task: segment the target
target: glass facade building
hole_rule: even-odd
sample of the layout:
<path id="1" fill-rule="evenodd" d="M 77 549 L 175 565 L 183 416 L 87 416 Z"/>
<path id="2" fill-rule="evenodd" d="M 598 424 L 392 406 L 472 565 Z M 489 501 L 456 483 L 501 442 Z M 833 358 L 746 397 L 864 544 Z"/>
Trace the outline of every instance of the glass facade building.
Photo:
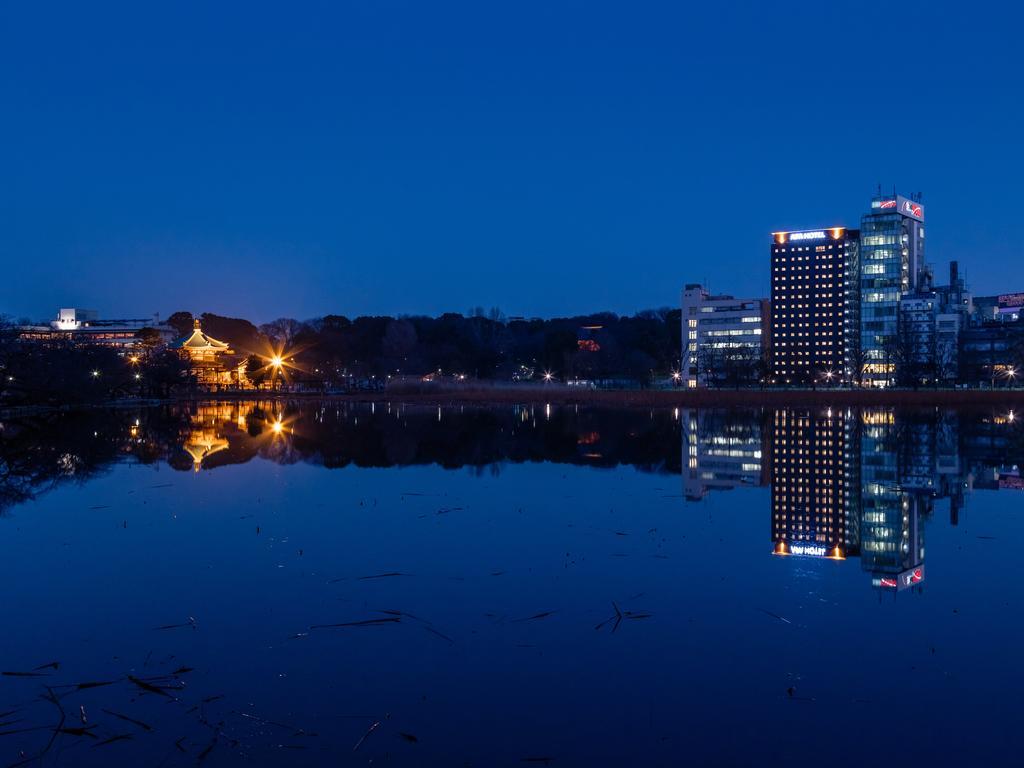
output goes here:
<path id="1" fill-rule="evenodd" d="M 871 203 L 871 211 L 862 217 L 860 235 L 860 352 L 857 363 L 861 370 L 865 382 L 873 386 L 889 386 L 895 381 L 899 307 L 902 295 L 918 290 L 924 269 L 924 208 L 919 202 L 897 195 L 886 197 L 878 196 Z"/>

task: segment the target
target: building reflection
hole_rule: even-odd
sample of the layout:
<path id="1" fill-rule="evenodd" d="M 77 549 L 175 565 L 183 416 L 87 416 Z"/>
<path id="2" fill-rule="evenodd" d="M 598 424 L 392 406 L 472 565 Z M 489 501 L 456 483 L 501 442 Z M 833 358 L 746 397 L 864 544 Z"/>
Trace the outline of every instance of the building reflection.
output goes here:
<path id="1" fill-rule="evenodd" d="M 1013 411 L 983 413 L 934 410 L 901 412 L 891 408 L 840 409 L 818 408 L 787 408 L 748 414 L 744 421 L 736 413 L 687 412 L 682 431 L 684 496 L 694 502 L 714 491 L 770 485 L 771 551 L 773 556 L 838 560 L 856 559 L 876 589 L 899 591 L 922 586 L 925 578 L 925 530 L 939 506 L 947 506 L 950 525 L 958 525 L 966 499 L 975 488 L 1024 490 L 1019 466 L 1024 452 L 1024 430 Z"/>
<path id="2" fill-rule="evenodd" d="M 81 483 L 116 463 L 165 464 L 180 472 L 197 473 L 258 460 L 281 464 L 304 463 L 328 468 L 430 465 L 498 475 L 506 464 L 542 462 L 605 469 L 625 466 L 667 478 L 654 483 L 662 495 L 666 486 L 678 481 L 687 503 L 699 503 L 727 489 L 738 502 L 770 506 L 770 544 L 764 548 L 780 562 L 798 558 L 859 562 L 865 576 L 880 590 L 900 591 L 921 586 L 925 578 L 926 530 L 938 516 L 957 526 L 975 488 L 1014 494 L 1023 491 L 1024 421 L 1010 410 L 973 411 L 799 408 L 745 410 L 603 409 L 539 404 L 502 408 L 269 399 L 184 403 L 137 409 L 88 409 L 0 420 L 0 513 L 64 482 Z"/>
<path id="3" fill-rule="evenodd" d="M 841 559 L 859 554 L 861 547 L 861 533 L 859 523 L 859 455 L 856 449 L 856 419 L 850 411 L 822 411 L 776 410 L 773 415 L 771 436 L 772 472 L 771 497 L 773 550 L 775 554 Z"/>
<path id="4" fill-rule="evenodd" d="M 772 453 L 766 446 L 767 434 L 761 413 L 739 411 L 685 409 L 680 416 L 684 446 L 683 469 L 683 494 L 689 500 L 699 500 L 712 491 L 727 490 L 740 487 L 756 487 L 768 484 Z"/>

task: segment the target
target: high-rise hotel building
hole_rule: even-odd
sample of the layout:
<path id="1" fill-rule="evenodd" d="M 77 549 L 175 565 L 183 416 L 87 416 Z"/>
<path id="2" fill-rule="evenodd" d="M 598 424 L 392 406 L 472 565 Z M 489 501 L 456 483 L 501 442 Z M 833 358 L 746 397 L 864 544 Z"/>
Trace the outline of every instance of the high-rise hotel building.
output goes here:
<path id="1" fill-rule="evenodd" d="M 858 319 L 859 309 L 858 272 L 859 232 L 837 226 L 829 229 L 773 233 L 771 252 L 771 335 L 772 380 L 777 384 L 837 383 L 854 379 L 853 363 L 858 345 Z"/>
<path id="2" fill-rule="evenodd" d="M 863 367 L 864 381 L 873 386 L 884 386 L 894 383 L 896 370 L 899 306 L 902 295 L 918 290 L 921 277 L 925 270 L 924 257 L 924 210 L 920 202 L 897 195 L 876 197 L 871 203 L 871 211 L 863 216 L 861 221 L 860 274 L 860 362 Z"/>

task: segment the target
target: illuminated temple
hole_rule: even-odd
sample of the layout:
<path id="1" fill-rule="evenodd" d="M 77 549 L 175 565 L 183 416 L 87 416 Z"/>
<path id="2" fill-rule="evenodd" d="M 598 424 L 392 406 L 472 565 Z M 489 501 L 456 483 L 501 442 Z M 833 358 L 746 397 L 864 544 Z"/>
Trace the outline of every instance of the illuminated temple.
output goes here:
<path id="1" fill-rule="evenodd" d="M 196 317 L 192 334 L 172 345 L 190 360 L 198 383 L 205 386 L 240 388 L 247 387 L 249 383 L 245 371 L 245 358 L 237 355 L 228 344 L 209 336 L 202 331 L 200 320 Z"/>

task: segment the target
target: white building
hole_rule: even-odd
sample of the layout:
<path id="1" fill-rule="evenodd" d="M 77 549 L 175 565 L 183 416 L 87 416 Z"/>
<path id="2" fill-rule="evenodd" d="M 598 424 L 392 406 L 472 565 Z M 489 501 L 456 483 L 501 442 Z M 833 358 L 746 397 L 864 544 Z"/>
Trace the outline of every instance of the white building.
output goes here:
<path id="1" fill-rule="evenodd" d="M 22 339 L 42 342 L 61 340 L 69 340 L 77 344 L 95 344 L 127 350 L 142 343 L 138 333 L 145 328 L 155 330 L 163 343 L 170 343 L 177 333 L 170 327 L 162 323 L 157 314 L 147 318 L 101 319 L 97 311 L 78 308 L 60 308 L 57 317 L 46 325 L 21 326 L 19 330 Z"/>
<path id="2" fill-rule="evenodd" d="M 750 383 L 757 381 L 768 338 L 769 302 L 763 299 L 740 299 L 727 295 L 712 295 L 700 284 L 687 284 L 682 293 L 682 376 L 689 388 L 703 387 L 709 384 Z"/>

